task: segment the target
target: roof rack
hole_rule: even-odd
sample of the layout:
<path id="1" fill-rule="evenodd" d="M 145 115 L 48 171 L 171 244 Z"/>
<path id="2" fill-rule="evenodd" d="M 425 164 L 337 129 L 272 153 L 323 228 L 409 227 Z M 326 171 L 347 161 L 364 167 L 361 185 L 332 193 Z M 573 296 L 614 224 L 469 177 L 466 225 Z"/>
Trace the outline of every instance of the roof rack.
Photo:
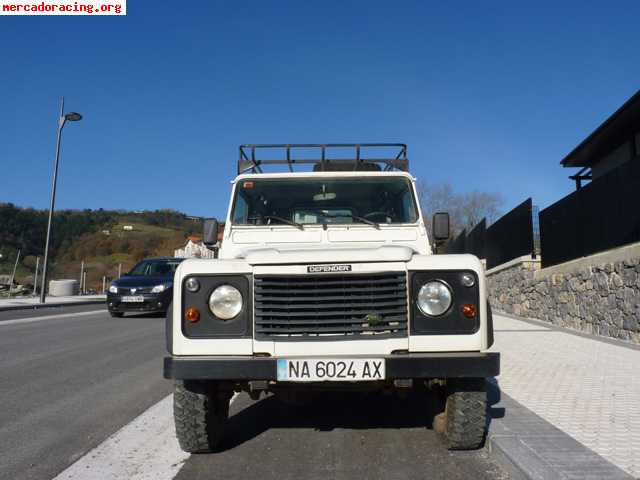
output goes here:
<path id="1" fill-rule="evenodd" d="M 360 171 L 382 170 L 386 171 L 399 170 L 408 172 L 407 145 L 399 143 L 362 143 L 358 144 L 245 144 L 239 146 L 238 174 L 249 173 L 263 173 L 262 165 L 287 165 L 290 172 L 294 171 L 294 165 L 314 165 L 314 171 Z M 387 152 L 380 158 L 365 157 L 361 155 L 363 149 L 373 149 L 375 148 L 388 150 L 392 149 L 397 150 L 396 154 L 386 158 Z M 354 154 L 348 158 L 328 158 L 328 154 L 331 149 L 354 149 Z M 293 154 L 296 149 L 317 150 L 318 158 L 293 158 Z M 260 154 L 266 150 L 275 151 L 278 158 L 260 158 Z"/>

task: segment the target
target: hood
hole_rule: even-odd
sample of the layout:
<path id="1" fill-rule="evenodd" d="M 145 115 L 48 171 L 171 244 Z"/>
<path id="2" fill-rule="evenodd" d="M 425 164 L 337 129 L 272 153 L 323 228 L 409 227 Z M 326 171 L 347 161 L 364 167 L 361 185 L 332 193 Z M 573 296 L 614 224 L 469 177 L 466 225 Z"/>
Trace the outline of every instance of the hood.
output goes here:
<path id="1" fill-rule="evenodd" d="M 173 276 L 124 276 L 119 279 L 113 281 L 112 284 L 119 287 L 146 287 L 153 286 L 161 284 L 173 283 Z"/>
<path id="2" fill-rule="evenodd" d="M 240 253 L 237 258 L 243 258 L 251 265 L 284 264 L 297 264 L 357 262 L 408 262 L 414 254 L 414 250 L 406 246 L 395 246 L 391 245 L 372 248 L 335 248 L 327 249 L 325 244 L 322 249 L 318 248 L 296 249 L 274 248 L 263 248 L 247 249 Z"/>

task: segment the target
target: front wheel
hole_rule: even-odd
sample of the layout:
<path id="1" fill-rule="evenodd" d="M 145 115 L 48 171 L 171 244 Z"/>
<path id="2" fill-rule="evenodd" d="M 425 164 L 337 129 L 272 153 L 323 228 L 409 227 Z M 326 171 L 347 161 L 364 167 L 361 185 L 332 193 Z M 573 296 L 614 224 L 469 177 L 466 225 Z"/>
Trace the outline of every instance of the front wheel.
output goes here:
<path id="1" fill-rule="evenodd" d="M 230 393 L 219 391 L 215 382 L 176 381 L 174 389 L 174 418 L 177 438 L 183 451 L 190 453 L 201 453 L 213 451 L 220 443 L 222 439 L 225 425 L 229 413 Z"/>
<path id="2" fill-rule="evenodd" d="M 434 419 L 434 427 L 439 433 L 443 434 L 447 448 L 451 450 L 466 450 L 480 448 L 485 437 L 487 413 L 487 399 L 485 378 L 474 378 L 472 379 L 456 379 L 447 381 L 445 407 L 444 411 Z"/>

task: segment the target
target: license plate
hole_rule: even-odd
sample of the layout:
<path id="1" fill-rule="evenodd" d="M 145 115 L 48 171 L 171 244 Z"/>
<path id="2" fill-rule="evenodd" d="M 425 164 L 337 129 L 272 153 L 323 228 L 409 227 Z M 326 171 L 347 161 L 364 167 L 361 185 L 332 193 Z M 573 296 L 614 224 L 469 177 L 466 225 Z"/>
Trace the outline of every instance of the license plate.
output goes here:
<path id="1" fill-rule="evenodd" d="M 385 359 L 366 358 L 362 359 L 277 359 L 277 381 L 304 382 L 343 381 L 372 381 L 385 379 Z"/>
<path id="2" fill-rule="evenodd" d="M 142 296 L 122 296 L 121 298 L 121 302 L 126 303 L 137 303 L 144 302 L 144 297 Z"/>

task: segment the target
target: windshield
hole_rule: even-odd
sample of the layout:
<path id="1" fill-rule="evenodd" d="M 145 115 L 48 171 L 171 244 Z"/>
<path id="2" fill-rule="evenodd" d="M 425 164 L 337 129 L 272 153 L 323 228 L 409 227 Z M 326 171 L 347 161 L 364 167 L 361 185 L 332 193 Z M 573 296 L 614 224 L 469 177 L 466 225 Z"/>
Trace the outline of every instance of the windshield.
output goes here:
<path id="1" fill-rule="evenodd" d="M 239 182 L 236 191 L 232 216 L 232 223 L 236 225 L 303 224 L 392 224 L 415 223 L 418 217 L 411 185 L 408 179 L 401 177 L 373 178 L 361 177 L 345 179 L 321 179 L 303 178 L 243 180 Z"/>
<path id="2" fill-rule="evenodd" d="M 135 265 L 129 273 L 128 275 L 135 276 L 172 276 L 180 262 L 180 260 L 144 260 Z"/>

